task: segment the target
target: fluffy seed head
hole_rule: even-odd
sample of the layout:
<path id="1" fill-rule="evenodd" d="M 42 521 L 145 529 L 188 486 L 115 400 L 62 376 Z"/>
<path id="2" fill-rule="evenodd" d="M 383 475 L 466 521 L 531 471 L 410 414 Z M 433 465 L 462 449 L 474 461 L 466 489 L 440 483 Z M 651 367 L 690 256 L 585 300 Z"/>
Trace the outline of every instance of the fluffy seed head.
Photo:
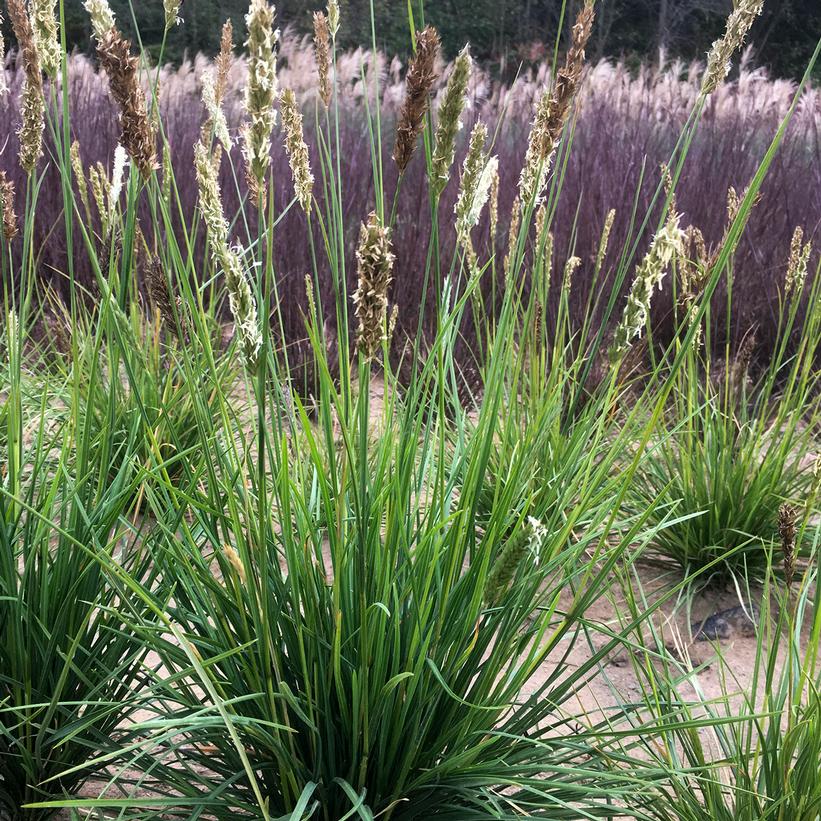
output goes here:
<path id="1" fill-rule="evenodd" d="M 369 216 L 368 221 L 362 225 L 356 255 L 358 267 L 358 286 L 353 298 L 358 323 L 357 338 L 357 349 L 369 360 L 373 359 L 383 341 L 388 300 L 387 295 L 392 276 L 394 256 L 391 250 L 390 229 L 382 225 L 376 213 L 372 212 Z"/>
<path id="2" fill-rule="evenodd" d="M 763 9 L 764 0 L 735 0 L 733 12 L 728 16 L 724 37 L 714 42 L 708 55 L 707 66 L 702 87 L 702 94 L 710 94 L 723 82 L 729 72 L 733 53 L 742 45 L 750 28 Z"/>
<path id="3" fill-rule="evenodd" d="M 55 78 L 60 67 L 62 58 L 62 50 L 58 33 L 58 25 L 55 13 L 55 0 L 29 0 L 30 16 L 35 40 L 35 44 L 40 57 L 42 70 L 50 77 Z"/>
<path id="4" fill-rule="evenodd" d="M 461 116 L 466 103 L 466 98 L 472 63 L 467 44 L 455 60 L 440 104 L 431 167 L 431 185 L 436 193 L 441 193 L 448 181 L 454 158 L 457 133 L 461 127 Z"/>
<path id="5" fill-rule="evenodd" d="M 143 179 L 148 179 L 157 165 L 155 133 L 147 112 L 145 94 L 139 82 L 139 59 L 130 53 L 131 43 L 115 28 L 110 28 L 98 42 L 97 51 L 101 64 L 109 79 L 109 88 L 120 109 L 120 122 L 122 134 L 120 142 L 134 161 Z"/>
<path id="6" fill-rule="evenodd" d="M 401 174 L 405 171 L 414 153 L 417 141 L 424 125 L 424 118 L 429 106 L 429 95 L 436 78 L 435 65 L 440 46 L 439 36 L 435 29 L 429 26 L 417 33 L 416 51 L 411 60 L 407 75 L 404 101 L 399 116 L 393 157 Z"/>
<path id="7" fill-rule="evenodd" d="M 12 181 L 8 179 L 5 171 L 0 170 L 0 213 L 2 217 L 3 235 L 6 241 L 9 242 L 18 234 L 17 219 L 15 209 L 15 189 Z"/>
<path id="8" fill-rule="evenodd" d="M 107 0 L 85 0 L 84 6 L 91 19 L 93 34 L 98 41 L 102 41 L 108 33 L 115 28 L 115 18 Z"/>
<path id="9" fill-rule="evenodd" d="M 20 145 L 19 158 L 21 166 L 29 173 L 33 171 L 42 153 L 43 130 L 45 126 L 44 113 L 45 109 L 40 59 L 31 22 L 22 0 L 8 0 L 8 10 L 22 58 L 24 73 L 24 82 L 22 92 L 22 123 L 18 133 Z"/>
<path id="10" fill-rule="evenodd" d="M 246 19 L 248 34 L 246 45 L 249 51 L 248 68 L 248 79 L 245 102 L 248 119 L 243 131 L 244 149 L 247 179 L 254 201 L 264 195 L 266 178 L 270 163 L 271 140 L 276 114 L 274 106 L 278 91 L 276 71 L 276 46 L 280 33 L 273 28 L 275 9 L 265 0 L 251 0 Z"/>
<path id="11" fill-rule="evenodd" d="M 327 16 L 321 12 L 315 12 L 313 16 L 315 54 L 317 63 L 319 86 L 319 95 L 327 109 L 329 105 L 332 93 L 330 74 L 330 34 Z"/>
<path id="12" fill-rule="evenodd" d="M 578 256 L 571 256 L 566 262 L 563 275 L 562 288 L 568 295 L 572 287 L 573 277 L 575 273 L 580 266 L 582 261 Z"/>
<path id="13" fill-rule="evenodd" d="M 684 236 L 678 224 L 678 215 L 671 214 L 670 218 L 655 236 L 649 250 L 637 269 L 622 319 L 617 328 L 609 353 L 611 362 L 617 362 L 629 348 L 633 339 L 640 336 L 647 322 L 653 290 L 660 286 L 667 269 L 675 256 L 682 253 Z"/>
<path id="14" fill-rule="evenodd" d="M 89 200 L 88 195 L 88 188 L 84 169 L 82 163 L 80 153 L 80 145 L 76 139 L 71 145 L 70 154 L 71 164 L 74 176 L 76 187 L 87 216 L 90 214 Z"/>
<path id="15" fill-rule="evenodd" d="M 215 266 L 221 267 L 225 276 L 230 308 L 234 320 L 244 357 L 249 368 L 253 370 L 256 366 L 262 342 L 255 299 L 243 267 L 240 249 L 228 247 L 228 224 L 223 214 L 220 191 L 217 179 L 217 170 L 204 144 L 199 141 L 195 146 L 195 163 L 198 185 L 200 209 L 209 232 L 212 258 Z"/>
<path id="16" fill-rule="evenodd" d="M 309 215 L 311 208 L 313 183 L 314 179 L 310 169 L 310 163 L 308 149 L 303 137 L 302 116 L 293 89 L 286 89 L 281 96 L 280 106 L 285 135 L 285 147 L 292 173 L 296 196 L 304 212 Z"/>
<path id="17" fill-rule="evenodd" d="M 522 208 L 528 208 L 532 203 L 539 204 L 542 199 L 554 153 L 569 115 L 571 106 L 580 82 L 585 56 L 585 48 L 590 36 L 594 15 L 592 0 L 587 0 L 578 15 L 572 30 L 572 40 L 563 67 L 558 71 L 552 92 L 546 89 L 539 101 L 519 182 L 519 197 Z"/>

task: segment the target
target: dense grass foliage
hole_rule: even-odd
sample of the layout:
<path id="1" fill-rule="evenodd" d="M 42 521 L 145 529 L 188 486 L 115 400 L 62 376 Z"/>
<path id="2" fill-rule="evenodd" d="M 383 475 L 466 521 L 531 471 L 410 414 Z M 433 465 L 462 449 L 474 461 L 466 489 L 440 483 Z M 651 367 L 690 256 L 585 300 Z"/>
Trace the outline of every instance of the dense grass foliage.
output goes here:
<path id="1" fill-rule="evenodd" d="M 758 0 L 741 0 L 703 70 L 683 80 L 678 66 L 637 76 L 602 62 L 584 73 L 596 3 L 583 4 L 552 75 L 544 68 L 509 87 L 493 85 L 464 52 L 445 69 L 435 29 L 423 28 L 405 78 L 378 55 L 337 50 L 338 5 L 316 19 L 316 62 L 305 45 L 287 44 L 288 67 L 276 55 L 273 10 L 266 0 L 250 0 L 246 60 L 233 58 L 229 29 L 219 59 L 175 72 L 139 59 L 103 0 L 88 3 L 102 73 L 57 48 L 49 4 L 10 0 L 8 10 L 23 49 L 5 116 L 21 128 L 7 143 L 0 186 L 3 329 L 0 352 L 0 820 L 37 821 L 53 818 L 304 821 L 469 819 L 817 819 L 819 748 L 818 467 L 821 278 L 812 235 L 818 225 L 818 108 L 812 87 L 773 84 L 751 71 L 725 86 L 726 65 L 760 10 Z M 689 656 L 693 629 L 671 647 L 668 626 L 706 580 L 732 590 L 755 619 L 752 681 L 744 682 L 715 636 L 708 662 Z M 645 585 L 644 569 L 673 563 L 672 583 Z M 631 665 L 628 691 L 608 678 L 615 655 Z M 717 697 L 702 690 L 711 664 L 718 673 Z M 175 27 L 179 2 L 165 0 L 166 29 Z"/>

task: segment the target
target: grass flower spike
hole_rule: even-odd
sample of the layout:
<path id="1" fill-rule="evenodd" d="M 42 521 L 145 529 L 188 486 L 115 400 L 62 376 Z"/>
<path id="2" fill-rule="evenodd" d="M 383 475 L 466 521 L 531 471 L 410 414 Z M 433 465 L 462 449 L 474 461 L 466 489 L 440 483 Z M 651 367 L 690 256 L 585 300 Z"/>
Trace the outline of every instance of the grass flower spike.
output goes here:
<path id="1" fill-rule="evenodd" d="M 803 244 L 803 230 L 799 225 L 794 231 L 791 242 L 785 281 L 785 293 L 787 297 L 791 295 L 800 296 L 803 291 L 808 271 L 808 264 L 812 246 L 810 242 Z"/>
<path id="2" fill-rule="evenodd" d="M 102 41 L 108 33 L 115 28 L 115 18 L 107 0 L 86 0 L 84 6 L 91 19 L 93 35 L 98 41 Z"/>
<path id="3" fill-rule="evenodd" d="M 748 32 L 755 20 L 762 12 L 764 5 L 764 0 L 735 0 L 733 12 L 728 17 L 724 36 L 719 40 L 715 41 L 708 55 L 706 70 L 701 92 L 706 95 L 711 93 L 723 82 L 730 70 L 730 63 L 732 55 L 743 43 Z"/>
<path id="4" fill-rule="evenodd" d="M 276 46 L 280 33 L 273 28 L 275 9 L 265 0 L 252 0 L 246 18 L 248 33 L 246 44 L 249 50 L 248 69 L 248 81 L 245 101 L 248 118 L 243 134 L 247 181 L 255 201 L 265 194 L 267 172 L 270 166 L 270 148 L 276 114 L 274 106 L 278 91 L 276 71 Z"/>
<path id="5" fill-rule="evenodd" d="M 372 211 L 366 223 L 362 225 L 356 255 L 358 266 L 358 287 L 353 297 L 358 324 L 356 341 L 358 350 L 370 361 L 375 357 L 384 338 L 387 307 L 387 295 L 392 276 L 394 256 L 391 250 L 390 229 L 382 225 L 376 213 Z"/>
<path id="6" fill-rule="evenodd" d="M 182 0 L 163 0 L 165 19 L 165 27 L 166 31 L 170 30 L 181 23 L 179 13 L 182 2 Z"/>
<path id="7" fill-rule="evenodd" d="M 60 67 L 62 58 L 62 50 L 59 38 L 57 21 L 55 15 L 55 0 L 30 0 L 30 15 L 36 47 L 40 57 L 42 70 L 51 78 L 55 78 Z"/>
<path id="8" fill-rule="evenodd" d="M 629 348 L 633 339 L 640 336 L 647 322 L 653 290 L 660 286 L 666 272 L 674 257 L 683 251 L 684 234 L 678 226 L 678 215 L 671 215 L 662 228 L 655 236 L 649 250 L 637 269 L 622 319 L 617 328 L 609 353 L 611 362 L 617 362 Z"/>
<path id="9" fill-rule="evenodd" d="M 86 8 L 92 18 L 92 25 L 97 42 L 97 52 L 100 62 L 108 77 L 110 91 L 120 109 L 121 143 L 134 161 L 142 176 L 146 181 L 157 165 L 155 132 L 147 112 L 145 94 L 139 80 L 139 59 L 131 54 L 131 43 L 117 30 L 110 8 L 105 0 L 87 0 Z"/>
<path id="10" fill-rule="evenodd" d="M 519 197 L 522 208 L 527 208 L 534 203 L 538 205 L 541 201 L 555 150 L 570 112 L 571 105 L 579 86 L 585 57 L 585 49 L 591 33 L 594 16 L 593 3 L 587 0 L 579 13 L 572 31 L 572 40 L 564 65 L 559 71 L 552 91 L 545 90 L 539 102 L 530 135 L 526 155 L 519 182 Z"/>
<path id="11" fill-rule="evenodd" d="M 498 159 L 495 157 L 487 158 L 484 152 L 484 147 L 487 137 L 487 128 L 480 120 L 473 129 L 467 154 L 464 161 L 459 193 L 454 209 L 456 218 L 456 227 L 457 239 L 472 258 L 472 246 L 470 232 L 478 223 L 482 210 L 488 199 L 492 183 L 498 168 Z"/>
<path id="12" fill-rule="evenodd" d="M 314 42 L 319 84 L 319 94 L 326 108 L 330 105 L 332 93 L 332 85 L 330 75 L 331 70 L 330 45 L 330 34 L 327 16 L 321 12 L 315 12 L 313 16 Z"/>
<path id="13" fill-rule="evenodd" d="M 228 247 L 228 224 L 223 213 L 220 193 L 215 166 L 206 147 L 201 141 L 195 145 L 195 162 L 201 211 L 210 235 L 211 252 L 214 265 L 222 268 L 229 296 L 229 306 L 236 325 L 237 333 L 246 363 L 252 371 L 256 366 L 258 355 L 262 342 L 255 300 L 237 249 Z"/>
<path id="14" fill-rule="evenodd" d="M 411 59 L 407 75 L 404 102 L 399 115 L 393 158 L 397 165 L 401 174 L 407 169 L 424 125 L 424 117 L 428 110 L 430 93 L 436 78 L 435 66 L 440 47 L 439 35 L 434 28 L 429 26 L 417 34 L 415 53 Z"/>
<path id="15" fill-rule="evenodd" d="M 796 527 L 797 511 L 792 505 L 785 503 L 780 506 L 778 517 L 778 526 L 781 543 L 784 570 L 786 583 L 789 588 L 792 584 L 796 567 Z"/>
<path id="16" fill-rule="evenodd" d="M 291 168 L 296 196 L 302 209 L 307 214 L 311 213 L 312 191 L 314 179 L 310 169 L 310 163 L 308 149 L 303 137 L 302 116 L 293 90 L 287 89 L 282 92 L 280 105 L 283 125 L 285 133 L 285 146 Z"/>
<path id="17" fill-rule="evenodd" d="M 43 133 L 45 126 L 44 114 L 45 108 L 40 57 L 30 19 L 22 0 L 8 0 L 8 10 L 22 58 L 24 77 L 22 93 L 22 123 L 18 133 L 20 145 L 19 156 L 21 166 L 29 173 L 33 172 L 42 153 Z"/>
<path id="18" fill-rule="evenodd" d="M 2 32 L 3 16 L 0 10 L 0 99 L 10 92 L 9 91 L 6 78 L 5 67 L 5 44 Z"/>
<path id="19" fill-rule="evenodd" d="M 0 169 L 0 215 L 2 218 L 2 232 L 6 242 L 10 242 L 18 233 L 16 212 L 15 211 L 15 192 L 13 183 L 9 180 L 5 172 Z"/>
<path id="20" fill-rule="evenodd" d="M 227 151 L 231 151 L 232 143 L 225 115 L 217 95 L 218 69 L 206 71 L 202 78 L 202 100 L 209 117 L 203 125 L 203 134 L 207 133 L 209 129 L 213 129 L 213 134 Z"/>
<path id="21" fill-rule="evenodd" d="M 456 58 L 439 108 L 431 168 L 431 178 L 434 191 L 441 193 L 448 181 L 455 152 L 456 137 L 461 126 L 461 116 L 466 103 L 466 98 L 472 63 L 467 44 Z"/>

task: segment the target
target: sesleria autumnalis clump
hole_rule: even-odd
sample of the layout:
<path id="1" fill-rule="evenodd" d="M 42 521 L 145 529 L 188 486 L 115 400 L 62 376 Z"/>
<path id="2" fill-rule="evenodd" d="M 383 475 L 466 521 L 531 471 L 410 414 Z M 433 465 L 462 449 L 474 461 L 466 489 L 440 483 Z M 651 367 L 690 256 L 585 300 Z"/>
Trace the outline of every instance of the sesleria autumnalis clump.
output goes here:
<path id="1" fill-rule="evenodd" d="M 59 38 L 58 25 L 55 14 L 55 0 L 30 0 L 29 6 L 31 23 L 35 40 L 36 48 L 40 56 L 41 66 L 46 75 L 52 78 L 56 77 L 61 64 L 62 56 L 62 50 Z"/>
<path id="2" fill-rule="evenodd" d="M 311 170 L 308 149 L 303 136 L 302 115 L 294 93 L 292 89 L 285 89 L 281 95 L 280 108 L 285 135 L 285 147 L 292 173 L 295 192 L 300 206 L 306 215 L 310 215 L 314 180 Z"/>
<path id="3" fill-rule="evenodd" d="M 24 82 L 22 92 L 22 122 L 18 134 L 20 145 L 19 156 L 20 164 L 27 173 L 32 173 L 42 153 L 45 108 L 40 56 L 37 49 L 34 31 L 22 0 L 8 0 L 8 9 L 14 32 L 21 53 L 24 73 Z"/>
<path id="4" fill-rule="evenodd" d="M 457 133 L 461 127 L 461 116 L 466 104 L 466 96 L 471 70 L 471 58 L 467 44 L 461 51 L 454 62 L 439 109 L 431 167 L 431 186 L 435 192 L 441 193 L 448 181 L 454 158 Z"/>
<path id="5" fill-rule="evenodd" d="M 212 260 L 215 266 L 221 267 L 225 276 L 231 313 L 234 319 L 241 348 L 247 365 L 252 370 L 256 367 L 258 355 L 262 342 L 256 303 L 238 251 L 228 246 L 228 224 L 223 213 L 216 168 L 207 148 L 201 141 L 195 145 L 195 165 L 198 185 L 200 208 L 210 236 Z"/>
<path id="6" fill-rule="evenodd" d="M 418 139 L 423 129 L 425 116 L 428 110 L 430 93 L 436 79 L 435 64 L 440 48 L 440 39 L 435 29 L 429 26 L 416 35 L 416 50 L 410 62 L 406 80 L 405 98 L 399 115 L 393 158 L 401 175 L 406 170 L 414 153 Z"/>
<path id="7" fill-rule="evenodd" d="M 15 208 L 15 190 L 12 181 L 8 179 L 5 171 L 0 170 L 0 214 L 2 217 L 3 236 L 8 243 L 18 234 L 17 219 Z"/>
<path id="8" fill-rule="evenodd" d="M 678 225 L 679 217 L 672 213 L 663 226 L 655 236 L 646 255 L 638 267 L 631 288 L 622 318 L 616 330 L 609 352 L 611 362 L 618 362 L 629 348 L 633 339 L 641 335 L 648 319 L 653 290 L 660 285 L 674 257 L 682 253 L 684 235 Z"/>
<path id="9" fill-rule="evenodd" d="M 108 77 L 110 91 L 120 110 L 121 143 L 133 160 L 143 179 L 147 180 L 157 165 L 155 133 L 147 111 L 145 94 L 139 82 L 139 59 L 131 54 L 131 42 L 123 36 L 117 28 L 110 8 L 104 0 L 87 0 L 86 8 L 90 15 L 97 44 L 97 52 L 100 62 Z"/>
<path id="10" fill-rule="evenodd" d="M 319 90 L 319 96 L 326 108 L 330 105 L 332 93 L 332 85 L 330 75 L 331 56 L 330 51 L 330 34 L 327 16 L 321 12 L 314 12 L 313 17 L 314 39 L 314 45 L 318 76 Z"/>
<path id="11" fill-rule="evenodd" d="M 519 182 L 519 198 L 521 207 L 526 209 L 534 203 L 538 204 L 542 199 L 554 153 L 569 114 L 572 102 L 578 89 L 585 58 L 585 49 L 591 33 L 594 16 L 592 0 L 586 0 L 573 26 L 571 46 L 567 53 L 564 66 L 559 70 L 552 91 L 546 89 L 540 98 L 531 131 L 526 155 Z"/>
<path id="12" fill-rule="evenodd" d="M 706 69 L 701 92 L 706 95 L 711 93 L 723 82 L 730 70 L 730 61 L 733 54 L 744 42 L 746 36 L 755 20 L 762 12 L 764 5 L 764 0 L 736 0 L 734 9 L 727 20 L 725 34 L 721 39 L 714 42 L 708 56 Z"/>
<path id="13" fill-rule="evenodd" d="M 278 93 L 278 84 L 276 72 L 276 47 L 280 31 L 273 29 L 275 10 L 266 0 L 252 0 L 246 18 L 248 33 L 246 44 L 249 52 L 248 63 L 248 77 L 245 98 L 245 103 L 248 120 L 243 129 L 243 149 L 246 165 L 246 176 L 253 201 L 257 202 L 266 194 L 266 179 L 270 165 L 270 153 L 272 134 L 276 120 L 275 103 Z"/>
<path id="14" fill-rule="evenodd" d="M 356 256 L 358 267 L 358 285 L 353 297 L 358 324 L 356 339 L 357 348 L 369 362 L 376 356 L 384 338 L 387 307 L 387 295 L 392 276 L 392 270 L 395 257 L 391 249 L 390 229 L 384 226 L 374 211 L 369 216 L 368 221 L 361 226 L 359 241 Z"/>

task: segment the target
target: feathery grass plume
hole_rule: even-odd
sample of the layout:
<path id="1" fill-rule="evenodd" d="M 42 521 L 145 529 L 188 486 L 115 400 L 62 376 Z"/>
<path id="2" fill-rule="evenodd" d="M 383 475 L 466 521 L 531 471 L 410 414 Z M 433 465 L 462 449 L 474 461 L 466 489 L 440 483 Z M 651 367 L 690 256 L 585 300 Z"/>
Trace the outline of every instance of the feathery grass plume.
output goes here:
<path id="1" fill-rule="evenodd" d="M 478 120 L 471 134 L 468 150 L 463 165 L 458 196 L 454 208 L 457 240 L 467 251 L 471 244 L 470 231 L 478 223 L 479 217 L 488 197 L 493 176 L 497 163 L 486 157 L 484 149 L 488 131 L 486 125 Z"/>
<path id="2" fill-rule="evenodd" d="M 585 58 L 585 48 L 591 33 L 594 16 L 593 0 L 586 0 L 578 15 L 572 30 L 571 46 L 567 53 L 564 66 L 558 71 L 552 91 L 545 90 L 539 102 L 529 138 L 529 142 L 519 182 L 519 198 L 522 208 L 528 208 L 532 202 L 538 204 L 542 199 L 554 153 L 569 115 L 571 104 L 577 91 L 581 77 Z"/>
<path id="3" fill-rule="evenodd" d="M 214 264 L 221 267 L 225 276 L 229 299 L 229 306 L 234 319 L 243 354 L 248 365 L 252 370 L 256 367 L 258 355 L 262 342 L 255 299 L 243 268 L 240 255 L 236 249 L 228 248 L 228 224 L 223 213 L 220 190 L 217 179 L 217 170 L 209 155 L 206 147 L 201 141 L 195 144 L 195 163 L 198 186 L 200 208 L 210 235 L 211 251 Z"/>
<path id="4" fill-rule="evenodd" d="M 40 57 L 41 67 L 48 77 L 55 78 L 60 68 L 62 57 L 62 49 L 59 38 L 58 25 L 55 13 L 55 0 L 30 0 L 29 5 L 30 15 L 36 48 Z"/>
<path id="5" fill-rule="evenodd" d="M 371 212 L 366 223 L 362 223 L 356 256 L 358 268 L 358 285 L 353 297 L 358 324 L 356 343 L 358 349 L 369 362 L 375 357 L 384 338 L 387 306 L 387 294 L 392 276 L 392 269 L 395 257 L 391 250 L 390 229 L 382 225 L 376 212 Z"/>
<path id="6" fill-rule="evenodd" d="M 327 16 L 321 12 L 313 12 L 314 43 L 319 83 L 319 94 L 326 108 L 329 106 L 332 94 L 332 88 L 330 74 L 330 35 Z"/>
<path id="7" fill-rule="evenodd" d="M 799 297 L 803 291 L 808 271 L 808 263 L 812 247 L 810 241 L 803 245 L 803 229 L 797 225 L 792 236 L 785 280 L 785 294 L 788 298 L 792 293 Z"/>
<path id="8" fill-rule="evenodd" d="M 107 34 L 115 28 L 115 18 L 107 0 L 85 0 L 84 7 L 89 15 L 91 20 L 93 33 L 98 42 L 103 40 Z"/>
<path id="9" fill-rule="evenodd" d="M 0 99 L 9 93 L 5 71 L 5 44 L 2 32 L 3 19 L 2 10 L 0 10 Z"/>
<path id="10" fill-rule="evenodd" d="M 266 187 L 265 181 L 270 165 L 270 153 L 272 134 L 275 123 L 276 114 L 274 106 L 278 91 L 276 71 L 276 47 L 279 37 L 279 31 L 273 28 L 275 9 L 265 0 L 251 0 L 246 19 L 248 34 L 246 45 L 249 51 L 248 66 L 248 77 L 245 100 L 246 109 L 249 119 L 243 129 L 244 151 L 247 181 L 254 201 L 265 195 Z"/>
<path id="11" fill-rule="evenodd" d="M 246 584 L 246 576 L 245 569 L 238 553 L 232 546 L 225 544 L 223 547 L 223 553 L 231 568 L 237 576 L 242 584 Z"/>
<path id="12" fill-rule="evenodd" d="M 302 123 L 303 117 L 292 89 L 285 89 L 281 95 L 280 106 L 282 121 L 285 133 L 285 147 L 292 173 L 295 192 L 301 207 L 307 216 L 311 213 L 312 193 L 314 179 L 310 167 L 308 148 L 304 140 Z"/>
<path id="13" fill-rule="evenodd" d="M 532 556 L 535 564 L 539 563 L 541 556 L 541 548 L 547 536 L 546 527 L 538 520 L 529 516 L 527 523 L 513 536 L 507 540 L 491 569 L 486 581 L 484 599 L 486 606 L 491 607 L 498 605 L 501 599 L 510 586 L 517 571 L 529 552 Z"/>
<path id="14" fill-rule="evenodd" d="M 630 347 L 632 340 L 641 335 L 647 322 L 653 290 L 660 286 L 667 269 L 675 256 L 682 253 L 684 236 L 678 224 L 679 216 L 671 213 L 664 225 L 656 234 L 646 255 L 638 267 L 621 320 L 616 330 L 609 352 L 609 359 L 614 363 L 618 361 Z"/>
<path id="15" fill-rule="evenodd" d="M 182 0 L 163 0 L 165 16 L 165 28 L 166 32 L 171 30 L 171 29 L 182 22 L 179 15 Z"/>
<path id="16" fill-rule="evenodd" d="M 220 42 L 220 50 L 215 60 L 216 73 L 215 88 L 215 98 L 221 106 L 227 86 L 230 69 L 233 61 L 233 26 L 230 18 L 223 24 Z"/>
<path id="17" fill-rule="evenodd" d="M 416 35 L 416 51 L 411 59 L 406 79 L 405 97 L 399 116 L 393 158 L 397 165 L 401 175 L 405 171 L 413 155 L 418 138 L 424 128 L 424 118 L 429 106 L 429 95 L 436 78 L 435 65 L 440 47 L 440 39 L 436 30 L 430 25 Z"/>
<path id="18" fill-rule="evenodd" d="M 13 182 L 7 178 L 6 171 L 0 170 L 0 213 L 2 217 L 3 234 L 7 242 L 11 242 L 18 232 L 17 219 L 15 209 L 15 191 Z"/>
<path id="19" fill-rule="evenodd" d="M 796 555 L 795 551 L 797 510 L 791 504 L 784 503 L 779 507 L 778 522 L 778 527 L 781 543 L 786 584 L 790 587 L 793 581 L 796 565 Z"/>
<path id="20" fill-rule="evenodd" d="M 764 0 L 735 0 L 734 9 L 728 17 L 724 37 L 714 42 L 709 53 L 701 93 L 705 95 L 712 93 L 724 80 L 729 72 L 733 53 L 742 45 L 748 32 L 755 20 L 763 10 Z"/>
<path id="21" fill-rule="evenodd" d="M 596 272 L 600 272 L 608 249 L 609 239 L 616 213 L 616 209 L 610 209 L 606 217 L 601 236 L 597 252 L 595 267 Z"/>
<path id="22" fill-rule="evenodd" d="M 329 0 L 327 7 L 327 14 L 328 22 L 331 38 L 335 41 L 339 29 L 340 15 L 339 6 L 337 0 Z"/>
<path id="23" fill-rule="evenodd" d="M 120 109 L 121 143 L 134 161 L 143 179 L 147 180 L 157 165 L 155 133 L 147 112 L 145 94 L 139 82 L 139 59 L 130 53 L 131 43 L 113 26 L 98 40 L 97 51 L 100 62 L 108 77 L 110 91 Z"/>
<path id="24" fill-rule="evenodd" d="M 203 73 L 202 80 L 202 98 L 208 117 L 202 127 L 202 137 L 204 138 L 212 131 L 216 138 L 229 153 L 232 146 L 232 142 L 229 132 L 226 118 L 217 95 L 217 80 L 215 70 L 210 70 Z"/>
<path id="25" fill-rule="evenodd" d="M 461 126 L 461 116 L 466 104 L 466 97 L 472 62 L 469 52 L 469 46 L 465 45 L 454 62 L 437 115 L 438 119 L 431 165 L 431 186 L 436 194 L 440 194 L 447 184 L 455 153 L 456 136 Z"/>
<path id="26" fill-rule="evenodd" d="M 82 163 L 80 153 L 80 146 L 78 140 L 73 140 L 70 150 L 70 156 L 71 164 L 75 180 L 76 187 L 87 216 L 90 220 L 90 207 L 88 193 L 88 187 L 85 172 Z"/>
<path id="27" fill-rule="evenodd" d="M 22 102 L 22 122 L 18 134 L 20 144 L 19 161 L 24 170 L 29 173 L 33 172 L 42 153 L 43 133 L 45 127 L 44 112 L 45 107 L 40 59 L 30 19 L 22 0 L 8 0 L 7 6 L 23 64 L 24 80 L 21 96 Z"/>

